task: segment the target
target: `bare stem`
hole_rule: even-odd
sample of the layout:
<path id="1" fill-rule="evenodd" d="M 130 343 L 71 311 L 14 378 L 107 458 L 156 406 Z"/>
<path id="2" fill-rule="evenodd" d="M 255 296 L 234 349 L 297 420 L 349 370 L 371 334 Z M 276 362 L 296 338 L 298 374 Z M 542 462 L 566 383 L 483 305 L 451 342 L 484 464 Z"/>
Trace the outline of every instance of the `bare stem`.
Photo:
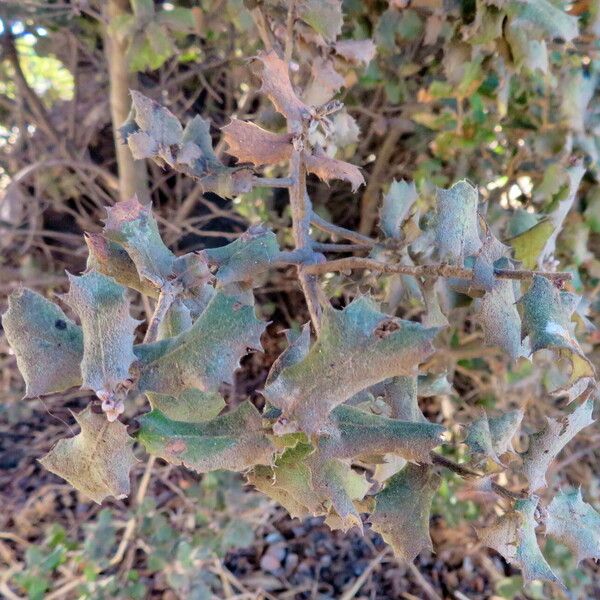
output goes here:
<path id="1" fill-rule="evenodd" d="M 464 478 L 468 479 L 481 478 L 483 475 L 469 468 L 459 464 L 452 460 L 437 453 L 432 451 L 430 455 L 433 463 L 444 467 Z M 494 492 L 506 498 L 513 500 L 521 499 L 526 497 L 524 494 L 512 491 L 497 483 L 491 481 L 491 487 Z"/>
<path id="2" fill-rule="evenodd" d="M 370 237 L 334 224 L 329 222 L 313 212 L 310 220 L 312 225 L 320 230 L 331 234 L 343 239 L 346 239 L 365 246 L 372 247 L 376 246 L 378 242 Z"/>
<path id="3" fill-rule="evenodd" d="M 292 228 L 296 250 L 313 252 L 312 245 L 312 239 L 309 232 L 312 209 L 309 198 L 306 192 L 306 172 L 301 149 L 294 149 L 290 163 L 290 176 L 294 182 L 289 193 L 292 218 Z M 318 336 L 320 332 L 321 308 L 319 300 L 318 280 L 316 274 L 306 273 L 306 265 L 298 264 L 298 277 L 303 291 L 314 328 Z"/>
<path id="4" fill-rule="evenodd" d="M 290 188 L 294 183 L 293 179 L 289 178 L 274 178 L 254 177 L 252 182 L 254 187 L 282 188 Z"/>
<path id="5" fill-rule="evenodd" d="M 352 257 L 346 257 L 318 264 L 305 265 L 304 271 L 313 274 L 321 274 L 331 272 L 348 271 L 356 269 L 366 269 L 389 274 L 403 274 L 426 278 L 437 278 L 441 277 L 465 279 L 469 280 L 473 278 L 473 271 L 467 268 L 445 264 L 417 265 L 387 264 L 370 258 Z M 573 277 L 569 272 L 555 272 L 528 271 L 522 270 L 516 271 L 496 269 L 495 274 L 498 278 L 505 279 L 522 280 L 531 279 L 535 274 L 559 283 L 569 280 Z"/>

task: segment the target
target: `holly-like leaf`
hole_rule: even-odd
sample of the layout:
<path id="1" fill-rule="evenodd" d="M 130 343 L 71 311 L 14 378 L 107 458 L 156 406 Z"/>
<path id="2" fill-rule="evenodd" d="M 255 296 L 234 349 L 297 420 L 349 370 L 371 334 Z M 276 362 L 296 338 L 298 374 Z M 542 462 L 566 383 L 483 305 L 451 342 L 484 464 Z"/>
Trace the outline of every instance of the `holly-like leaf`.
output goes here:
<path id="1" fill-rule="evenodd" d="M 544 219 L 533 226 L 509 239 L 508 241 L 514 251 L 515 259 L 522 263 L 524 269 L 534 269 L 542 252 L 554 230 L 554 224 L 548 219 Z"/>
<path id="2" fill-rule="evenodd" d="M 94 271 L 78 276 L 68 275 L 70 286 L 69 292 L 61 297 L 79 316 L 83 332 L 83 357 L 81 361 L 82 388 L 94 390 L 97 394 L 112 393 L 128 378 L 130 366 L 135 359 L 133 351 L 134 331 L 138 324 L 129 314 L 129 303 L 125 293 L 125 288 L 118 284 L 111 278 Z"/>
<path id="3" fill-rule="evenodd" d="M 548 418 L 545 427 L 539 432 L 531 436 L 528 450 L 523 455 L 522 473 L 528 481 L 530 489 L 534 491 L 547 485 L 545 476 L 548 468 L 558 454 L 570 440 L 574 438 L 577 433 L 594 422 L 592 415 L 594 403 L 590 397 L 570 414 L 565 416 L 561 419 Z"/>
<path id="4" fill-rule="evenodd" d="M 317 153 L 310 155 L 306 152 L 304 157 L 307 170 L 321 179 L 326 182 L 337 179 L 350 182 L 352 191 L 354 192 L 365 183 L 364 178 L 360 170 L 357 166 L 347 162 L 328 157 L 323 153 Z"/>
<path id="5" fill-rule="evenodd" d="M 176 397 L 148 392 L 147 394 L 153 411 L 158 411 L 170 420 L 191 423 L 205 422 L 217 417 L 227 404 L 219 392 L 207 392 L 195 389 L 189 389 L 182 392 Z"/>
<path id="6" fill-rule="evenodd" d="M 399 559 L 412 562 L 421 551 L 433 549 L 429 532 L 429 521 L 432 500 L 440 483 L 440 477 L 427 466 L 408 464 L 398 473 L 392 476 L 386 483 L 384 489 L 375 495 L 375 508 L 370 518 L 374 530 L 382 535 L 383 539 L 390 545 Z"/>
<path id="7" fill-rule="evenodd" d="M 327 103 L 345 84 L 345 79 L 335 70 L 333 61 L 328 59 L 318 58 L 312 62 L 311 71 L 311 79 L 305 90 L 303 97 L 304 102 L 310 105 L 318 106 Z"/>
<path id="8" fill-rule="evenodd" d="M 574 333 L 575 324 L 571 322 L 571 317 L 579 302 L 578 297 L 566 292 L 560 292 L 548 279 L 535 275 L 531 286 L 519 301 L 523 308 L 523 336 L 528 336 L 532 352 L 546 348 L 554 349 L 571 360 L 572 370 L 567 388 L 575 384 L 581 379 L 592 379 L 595 374 L 594 366 L 585 356 L 576 339 Z"/>
<path id="9" fill-rule="evenodd" d="M 140 417 L 140 429 L 137 437 L 149 453 L 156 455 L 173 464 L 182 464 L 189 468 L 201 473 L 222 469 L 236 471 L 242 471 L 256 464 L 270 464 L 275 449 L 263 431 L 261 415 L 250 402 L 244 402 L 232 411 L 209 421 L 189 423 L 169 419 L 159 411 L 154 410 Z"/>
<path id="10" fill-rule="evenodd" d="M 492 417 L 488 419 L 493 449 L 499 457 L 508 452 L 514 452 L 512 444 L 512 440 L 518 431 L 524 415 L 523 410 L 519 409 L 508 411 L 498 416 Z"/>
<path id="11" fill-rule="evenodd" d="M 146 279 L 141 279 L 135 264 L 123 246 L 106 238 L 102 234 L 92 233 L 85 233 L 84 236 L 89 252 L 86 270 L 95 270 L 114 279 L 122 285 L 136 290 L 145 295 L 157 298 L 160 291 L 153 283 Z"/>
<path id="12" fill-rule="evenodd" d="M 421 423 L 427 423 L 428 421 L 423 414 L 418 403 L 418 376 L 415 374 L 406 376 L 398 376 L 385 381 L 384 384 L 384 397 L 391 410 L 390 415 L 392 418 L 400 420 Z"/>
<path id="13" fill-rule="evenodd" d="M 542 580 L 556 583 L 562 585 L 559 579 L 554 573 L 546 561 L 538 545 L 535 530 L 537 524 L 535 520 L 535 512 L 538 501 L 538 497 L 516 500 L 513 510 L 498 518 L 494 524 L 478 530 L 478 537 L 484 545 L 492 548 L 503 556 L 505 560 L 521 569 L 524 581 Z"/>
<path id="14" fill-rule="evenodd" d="M 151 158 L 160 166 L 167 164 L 172 168 L 198 179 L 204 191 L 211 191 L 227 197 L 250 191 L 252 187 L 252 173 L 248 169 L 227 167 L 221 163 L 214 153 L 209 128 L 209 123 L 197 115 L 183 128 L 176 117 L 167 109 L 138 92 L 131 91 L 133 104 L 131 116 L 120 129 L 121 136 L 128 145 L 135 159 Z"/>
<path id="15" fill-rule="evenodd" d="M 345 530 L 356 525 L 362 527 L 360 516 L 353 502 L 362 500 L 370 486 L 363 475 L 356 472 L 345 462 L 334 459 L 313 458 L 314 449 L 310 444 L 301 441 L 283 452 L 276 460 L 272 467 L 257 467 L 248 474 L 248 481 L 260 490 L 284 506 L 293 517 L 303 518 L 309 516 L 327 516 L 327 522 L 331 526 Z"/>
<path id="16" fill-rule="evenodd" d="M 437 194 L 437 209 L 435 231 L 438 252 L 440 259 L 456 265 L 462 266 L 466 257 L 475 255 L 481 247 L 481 242 L 478 231 L 478 190 L 463 180 L 456 183 L 448 190 L 438 189 Z"/>
<path id="17" fill-rule="evenodd" d="M 336 42 L 334 46 L 335 52 L 349 62 L 353 64 L 367 66 L 375 56 L 376 52 L 376 47 L 372 39 L 365 39 L 363 40 L 341 40 Z"/>
<path id="18" fill-rule="evenodd" d="M 482 298 L 475 301 L 475 315 L 483 330 L 485 343 L 490 346 L 496 346 L 501 348 L 514 360 L 523 353 L 521 339 L 521 319 L 516 305 L 515 282 L 510 280 L 494 278 L 491 289 L 487 290 Z M 507 259 L 500 259 L 494 264 L 499 268 L 512 270 L 512 263 Z"/>
<path id="19" fill-rule="evenodd" d="M 261 92 L 265 94 L 273 104 L 276 110 L 290 121 L 299 124 L 304 118 L 310 114 L 308 106 L 298 98 L 293 88 L 289 75 L 289 68 L 287 63 L 278 57 L 275 51 L 273 50 L 267 52 L 261 52 L 257 58 L 262 64 L 261 78 L 262 82 Z"/>
<path id="20" fill-rule="evenodd" d="M 377 311 L 372 301 L 365 297 L 359 297 L 341 311 L 329 308 L 324 311 L 321 335 L 303 360 L 282 370 L 278 377 L 265 387 L 264 396 L 271 404 L 281 409 L 283 418 L 305 432 L 317 432 L 326 427 L 326 419 L 331 410 L 358 392 L 380 381 L 398 375 L 411 375 L 418 364 L 433 352 L 432 341 L 438 330 L 425 328 L 420 324 L 390 317 Z"/>
<path id="21" fill-rule="evenodd" d="M 553 258 L 555 252 L 557 239 L 562 229 L 566 217 L 572 207 L 575 200 L 580 183 L 587 169 L 580 162 L 567 170 L 567 183 L 562 193 L 564 197 L 559 199 L 557 207 L 549 215 L 549 219 L 552 224 L 553 228 L 552 232 L 546 241 L 537 261 L 538 267 L 543 268 L 545 264 Z"/>
<path id="22" fill-rule="evenodd" d="M 487 415 L 484 411 L 482 415 L 469 424 L 464 442 L 468 447 L 471 453 L 477 456 L 482 456 L 493 461 L 497 464 L 502 465 L 502 464 L 493 446 L 491 434 Z"/>
<path id="23" fill-rule="evenodd" d="M 160 289 L 169 279 L 173 271 L 175 256 L 165 245 L 161 239 L 157 224 L 150 206 L 143 206 L 134 195 L 130 200 L 122 201 L 107 209 L 108 216 L 104 228 L 105 236 L 123 247 L 135 265 L 141 279 L 145 279 Z"/>
<path id="24" fill-rule="evenodd" d="M 255 317 L 253 306 L 244 304 L 236 298 L 219 291 L 213 297 L 190 329 L 172 338 L 154 343 L 135 347 L 141 363 L 141 372 L 138 385 L 141 391 L 147 391 L 176 397 L 187 389 L 198 389 L 202 391 L 216 391 L 222 382 L 232 382 L 233 372 L 238 366 L 240 358 L 246 354 L 249 348 L 260 348 L 260 337 L 266 325 Z"/>
<path id="25" fill-rule="evenodd" d="M 88 406 L 86 409 L 74 416 L 81 429 L 80 433 L 71 438 L 59 440 L 55 446 L 39 461 L 45 468 L 66 480 L 81 492 L 99 504 L 108 496 L 113 496 L 119 499 L 127 496 L 130 490 L 129 471 L 136 461 L 132 448 L 133 440 L 127 433 L 126 427 L 118 421 L 109 422 L 103 414 L 94 414 Z"/>
<path id="26" fill-rule="evenodd" d="M 343 21 L 342 4 L 341 0 L 300 0 L 297 7 L 299 17 L 308 24 L 328 42 L 333 42 L 341 33 Z"/>
<path id="27" fill-rule="evenodd" d="M 230 123 L 222 128 L 223 138 L 228 145 L 227 152 L 242 162 L 247 162 L 257 165 L 270 165 L 289 160 L 293 151 L 290 134 L 276 134 L 263 129 L 256 124 L 232 118 Z"/>
<path id="28" fill-rule="evenodd" d="M 402 239 L 402 225 L 408 217 L 411 209 L 417 199 L 417 194 L 414 182 L 409 184 L 403 180 L 398 181 L 393 180 L 388 191 L 384 196 L 380 213 L 380 227 L 385 236 L 395 239 Z"/>
<path id="29" fill-rule="evenodd" d="M 257 275 L 265 271 L 278 259 L 280 251 L 276 235 L 271 231 L 260 225 L 253 225 L 246 232 L 234 241 L 221 247 L 206 249 L 201 252 L 210 267 L 216 267 L 216 275 L 218 286 L 223 286 L 238 282 L 251 283 Z"/>
<path id="30" fill-rule="evenodd" d="M 335 435 L 320 437 L 317 448 L 318 454 L 324 458 L 332 457 L 347 459 L 387 454 L 396 454 L 407 460 L 425 463 L 430 462 L 429 452 L 441 443 L 445 428 L 441 425 L 428 422 L 412 422 L 371 414 L 351 406 L 341 405 L 332 410 L 331 418 L 336 427 Z"/>
<path id="31" fill-rule="evenodd" d="M 559 541 L 570 549 L 578 564 L 583 560 L 590 558 L 596 560 L 600 559 L 600 514 L 589 504 L 583 501 L 581 489 L 567 491 L 562 491 L 557 494 L 547 508 L 547 515 L 545 519 L 545 533 Z"/>
<path id="32" fill-rule="evenodd" d="M 83 334 L 81 328 L 68 318 L 58 306 L 35 292 L 27 289 L 22 289 L 12 293 L 8 298 L 8 309 L 2 317 L 2 325 L 7 339 L 16 356 L 17 365 L 26 383 L 25 397 L 33 397 L 62 391 L 81 384 L 80 364 L 83 356 Z"/>

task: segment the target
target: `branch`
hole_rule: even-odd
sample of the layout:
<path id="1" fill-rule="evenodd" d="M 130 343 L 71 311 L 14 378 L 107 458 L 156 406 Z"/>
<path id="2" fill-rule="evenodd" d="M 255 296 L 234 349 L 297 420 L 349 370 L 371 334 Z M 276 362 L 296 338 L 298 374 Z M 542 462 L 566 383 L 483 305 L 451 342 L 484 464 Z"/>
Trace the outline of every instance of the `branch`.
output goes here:
<path id="1" fill-rule="evenodd" d="M 153 314 L 144 337 L 143 343 L 149 343 L 155 341 L 157 336 L 159 326 L 164 319 L 168 310 L 179 293 L 179 289 L 170 284 L 166 284 L 162 289 L 159 295 L 157 303 Z"/>
<path id="2" fill-rule="evenodd" d="M 468 468 L 455 462 L 433 451 L 429 453 L 433 463 L 444 467 L 464 478 L 469 479 L 484 477 L 482 474 Z M 518 492 L 514 492 L 495 482 L 490 482 L 492 490 L 499 495 L 512 500 L 522 499 L 527 497 L 526 495 Z"/>
<path id="3" fill-rule="evenodd" d="M 426 278 L 440 278 L 438 277 L 465 279 L 469 280 L 473 278 L 473 271 L 467 268 L 445 264 L 436 264 L 415 266 L 398 264 L 386 264 L 371 258 L 347 257 L 318 264 L 305 265 L 304 271 L 313 274 L 321 274 L 331 272 L 349 271 L 355 269 L 366 269 L 389 274 L 403 274 Z M 573 274 L 566 272 L 549 272 L 520 270 L 516 271 L 495 269 L 495 275 L 501 279 L 524 280 L 530 279 L 537 275 L 547 278 L 557 284 L 561 284 L 571 279 Z"/>
<path id="4" fill-rule="evenodd" d="M 312 207 L 306 189 L 306 171 L 301 148 L 294 148 L 290 164 L 290 177 L 294 182 L 289 192 L 292 221 L 292 228 L 296 250 L 313 252 L 312 247 L 313 242 L 309 232 Z M 298 277 L 305 296 L 307 305 L 316 334 L 320 334 L 321 309 L 319 298 L 318 280 L 315 274 L 307 273 L 305 264 L 299 264 L 298 269 Z"/>
<path id="5" fill-rule="evenodd" d="M 341 238 L 346 239 L 365 246 L 372 247 L 376 246 L 379 242 L 365 235 L 359 233 L 331 223 L 321 217 L 313 211 L 310 220 L 311 224 L 322 231 L 326 232 Z"/>

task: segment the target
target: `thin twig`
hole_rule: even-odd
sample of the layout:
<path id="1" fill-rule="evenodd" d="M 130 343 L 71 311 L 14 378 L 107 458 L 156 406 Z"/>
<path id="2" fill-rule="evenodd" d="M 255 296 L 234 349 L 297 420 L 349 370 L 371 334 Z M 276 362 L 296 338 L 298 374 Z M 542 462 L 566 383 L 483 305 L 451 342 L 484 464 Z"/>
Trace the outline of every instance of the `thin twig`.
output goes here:
<path id="1" fill-rule="evenodd" d="M 310 218 L 312 214 L 312 209 L 306 189 L 306 171 L 303 159 L 303 153 L 301 149 L 294 149 L 290 163 L 290 177 L 294 180 L 294 184 L 290 189 L 289 193 L 292 218 L 292 228 L 296 249 L 302 251 L 312 251 L 312 239 L 310 235 Z M 318 335 L 320 331 L 321 309 L 319 299 L 318 280 L 315 274 L 307 273 L 304 265 L 298 265 L 298 272 L 299 281 L 306 299 L 307 305 L 315 331 Z"/>
<path id="2" fill-rule="evenodd" d="M 284 188 L 290 188 L 294 183 L 293 178 L 268 178 L 255 176 L 252 181 L 254 187 Z"/>
<path id="3" fill-rule="evenodd" d="M 358 592 L 374 569 L 375 569 L 390 552 L 390 549 L 386 547 L 373 558 L 367 567 L 360 576 L 356 579 L 351 587 L 341 596 L 340 600 L 350 600 L 355 597 Z"/>
<path id="4" fill-rule="evenodd" d="M 304 269 L 306 273 L 319 274 L 338 271 L 349 271 L 355 269 L 366 269 L 389 274 L 403 274 L 426 278 L 440 278 L 438 277 L 465 279 L 469 280 L 473 278 L 473 271 L 468 268 L 446 264 L 417 265 L 387 264 L 370 258 L 352 257 L 347 257 L 318 264 L 306 265 Z M 557 272 L 527 271 L 523 270 L 515 271 L 499 269 L 495 269 L 495 275 L 500 279 L 523 280 L 530 279 L 537 275 L 559 283 L 572 279 L 571 273 L 565 272 Z"/>
<path id="5" fill-rule="evenodd" d="M 324 232 L 329 233 L 340 238 L 349 240 L 362 245 L 370 247 L 377 246 L 378 242 L 370 237 L 334 224 L 327 221 L 314 212 L 313 212 L 310 219 L 311 225 Z"/>

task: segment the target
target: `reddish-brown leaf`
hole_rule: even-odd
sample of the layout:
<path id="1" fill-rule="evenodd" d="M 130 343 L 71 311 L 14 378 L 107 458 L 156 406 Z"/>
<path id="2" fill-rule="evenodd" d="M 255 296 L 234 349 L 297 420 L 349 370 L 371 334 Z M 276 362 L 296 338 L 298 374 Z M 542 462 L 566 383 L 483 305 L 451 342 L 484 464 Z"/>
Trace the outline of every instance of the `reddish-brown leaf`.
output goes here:
<path id="1" fill-rule="evenodd" d="M 290 159 L 292 153 L 291 134 L 276 134 L 265 130 L 253 123 L 243 121 L 233 118 L 229 124 L 222 128 L 224 139 L 228 146 L 227 152 L 242 162 L 247 162 L 257 165 L 267 165 L 274 164 Z"/>
<path id="2" fill-rule="evenodd" d="M 261 72 L 262 86 L 260 91 L 267 95 L 277 110 L 289 120 L 295 122 L 300 122 L 304 116 L 309 114 L 308 106 L 300 100 L 294 91 L 289 75 L 288 66 L 286 62 L 279 58 L 275 51 L 271 50 L 269 53 L 261 52 L 257 57 L 261 62 L 263 67 Z"/>
<path id="3" fill-rule="evenodd" d="M 364 178 L 359 168 L 352 164 L 346 162 L 331 158 L 323 154 L 316 153 L 312 155 L 304 154 L 305 162 L 308 172 L 313 173 L 322 180 L 327 182 L 333 179 L 338 179 L 348 181 L 351 185 L 352 191 L 356 191 L 359 187 L 365 183 Z"/>

